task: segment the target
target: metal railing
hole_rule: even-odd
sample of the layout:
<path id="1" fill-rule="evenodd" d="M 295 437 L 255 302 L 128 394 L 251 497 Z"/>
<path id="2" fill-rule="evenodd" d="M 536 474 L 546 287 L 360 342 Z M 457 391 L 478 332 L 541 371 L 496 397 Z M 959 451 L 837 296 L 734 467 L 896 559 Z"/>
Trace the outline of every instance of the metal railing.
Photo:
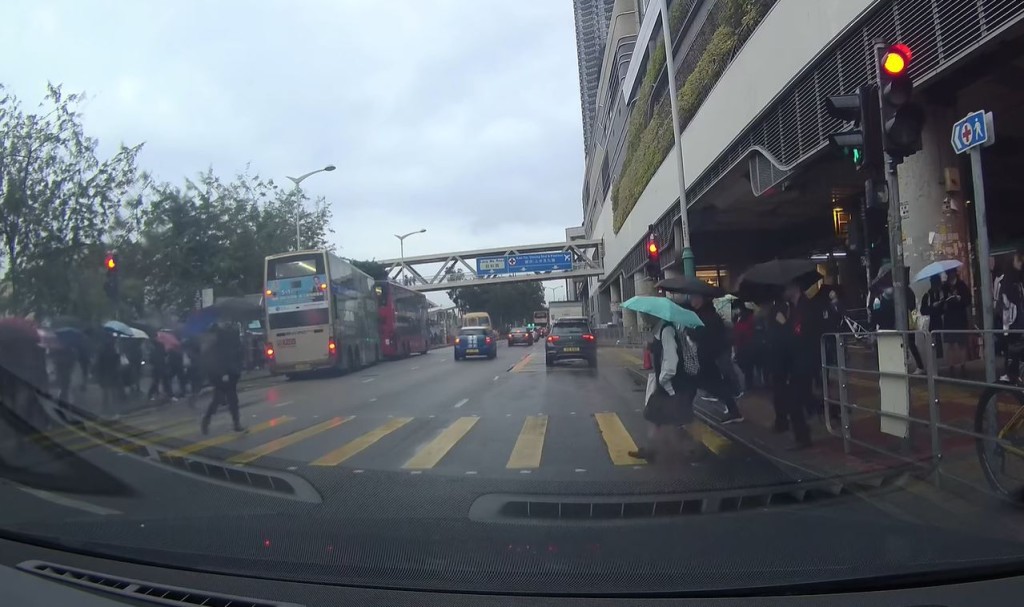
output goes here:
<path id="1" fill-rule="evenodd" d="M 637 328 L 627 328 L 619 326 L 617 327 L 601 327 L 594 330 L 599 345 L 604 346 L 630 347 L 632 348 L 641 347 L 651 340 L 651 331 Z"/>
<path id="2" fill-rule="evenodd" d="M 1020 501 L 1024 487 L 1024 474 L 1017 489 L 1011 492 L 994 480 L 993 461 L 1008 454 L 1020 457 L 1020 467 L 1024 471 L 1024 444 L 1002 436 L 1012 426 L 1020 426 L 1024 435 L 1024 388 L 1018 383 L 982 381 L 940 374 L 937 354 L 940 342 L 948 351 L 950 338 L 963 343 L 964 353 L 973 351 L 971 340 L 981 341 L 987 332 L 992 338 L 1015 334 L 1024 344 L 1024 331 L 938 330 L 927 333 L 922 331 L 878 331 L 875 365 L 852 366 L 849 349 L 857 336 L 852 333 L 834 333 L 823 336 L 820 345 L 824 416 L 827 432 L 842 439 L 844 452 L 849 454 L 854 446 L 900 461 L 925 471 L 937 488 L 948 480 L 988 493 Z M 991 405 L 1000 394 L 1012 396 L 1010 422 L 1000 431 L 997 424 L 1000 404 Z M 909 337 L 926 346 L 919 349 L 925 366 L 914 373 L 908 372 Z M 926 413 L 915 415 L 915 395 L 927 397 Z M 867 401 L 874 393 L 870 388 L 877 388 L 878 407 L 871 406 Z M 878 416 L 878 432 L 873 424 L 859 422 Z M 832 414 L 837 407 L 839 415 L 838 428 Z M 956 424 L 968 412 L 966 426 Z M 921 442 L 921 432 L 927 432 L 927 439 Z"/>

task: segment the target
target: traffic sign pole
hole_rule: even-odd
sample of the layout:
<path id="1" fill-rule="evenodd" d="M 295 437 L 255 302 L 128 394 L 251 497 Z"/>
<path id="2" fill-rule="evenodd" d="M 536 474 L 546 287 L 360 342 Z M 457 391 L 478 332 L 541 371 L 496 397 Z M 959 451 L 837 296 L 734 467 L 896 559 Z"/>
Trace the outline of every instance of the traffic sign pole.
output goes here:
<path id="1" fill-rule="evenodd" d="M 983 336 L 986 382 L 994 383 L 996 379 L 994 338 L 993 329 L 993 312 L 994 308 L 992 288 L 992 278 L 988 266 L 990 255 L 990 246 L 987 226 L 985 193 L 982 168 L 981 146 L 971 148 L 969 153 L 971 162 L 974 194 L 974 202 L 977 231 L 977 244 L 980 274 L 983 328 L 985 332 Z"/>
<path id="2" fill-rule="evenodd" d="M 993 313 L 994 309 L 991 274 L 987 266 L 990 256 L 990 247 L 987 224 L 986 202 L 981 154 L 981 148 L 994 144 L 995 137 L 992 112 L 978 111 L 969 114 L 953 125 L 951 144 L 957 154 L 969 152 L 972 172 L 977 239 L 976 243 L 979 263 L 979 277 L 981 289 L 981 301 L 985 373 L 987 382 L 992 383 L 996 380 Z"/>

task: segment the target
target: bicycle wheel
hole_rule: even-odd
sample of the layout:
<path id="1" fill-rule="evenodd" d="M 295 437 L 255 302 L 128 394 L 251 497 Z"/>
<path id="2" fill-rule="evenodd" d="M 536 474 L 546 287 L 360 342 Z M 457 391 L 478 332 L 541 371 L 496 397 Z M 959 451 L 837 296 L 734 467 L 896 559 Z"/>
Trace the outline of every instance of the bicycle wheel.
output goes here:
<path id="1" fill-rule="evenodd" d="M 1009 498 L 1019 505 L 1024 505 L 1024 429 L 1024 395 L 1021 391 L 1007 388 L 993 387 L 984 391 L 978 401 L 975 418 L 975 431 L 986 438 L 976 438 L 976 446 L 981 467 L 990 486 L 1001 496 Z"/>

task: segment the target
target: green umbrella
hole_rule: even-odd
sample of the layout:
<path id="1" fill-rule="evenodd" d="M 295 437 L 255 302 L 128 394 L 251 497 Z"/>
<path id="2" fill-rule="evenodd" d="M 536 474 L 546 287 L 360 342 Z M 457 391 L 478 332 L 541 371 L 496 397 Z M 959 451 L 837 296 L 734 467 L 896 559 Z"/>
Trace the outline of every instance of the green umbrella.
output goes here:
<path id="1" fill-rule="evenodd" d="M 621 304 L 622 308 L 638 312 L 645 313 L 671 323 L 678 328 L 688 328 L 703 327 L 704 325 L 695 312 L 683 308 L 667 298 L 651 296 L 635 296 Z"/>

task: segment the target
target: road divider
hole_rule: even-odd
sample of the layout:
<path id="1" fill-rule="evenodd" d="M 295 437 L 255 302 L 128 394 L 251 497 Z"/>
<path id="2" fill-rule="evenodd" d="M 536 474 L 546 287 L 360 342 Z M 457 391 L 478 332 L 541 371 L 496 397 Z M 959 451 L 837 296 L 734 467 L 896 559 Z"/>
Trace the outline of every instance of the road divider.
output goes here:
<path id="1" fill-rule="evenodd" d="M 534 354 L 530 353 L 525 355 L 516 363 L 507 370 L 509 372 L 517 373 L 522 371 L 530 361 L 533 355 Z"/>

